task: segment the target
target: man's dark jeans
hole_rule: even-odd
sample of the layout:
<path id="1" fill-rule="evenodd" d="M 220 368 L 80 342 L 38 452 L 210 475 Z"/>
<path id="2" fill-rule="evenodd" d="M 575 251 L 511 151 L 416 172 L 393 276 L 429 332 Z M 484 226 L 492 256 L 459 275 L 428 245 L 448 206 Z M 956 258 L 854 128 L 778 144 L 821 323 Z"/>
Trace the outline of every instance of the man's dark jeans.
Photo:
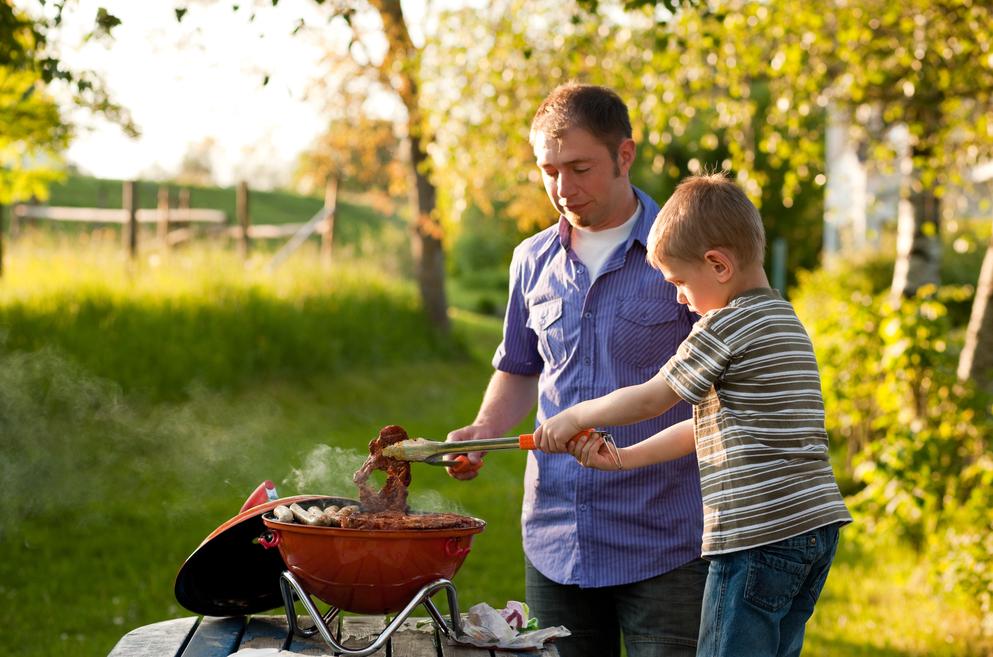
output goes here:
<path id="1" fill-rule="evenodd" d="M 620 635 L 623 634 L 628 657 L 695 657 L 703 596 L 709 564 L 701 558 L 660 576 L 630 584 L 597 588 L 583 588 L 573 585 L 562 585 L 545 578 L 525 557 L 526 599 L 532 615 L 537 617 L 542 627 L 562 625 L 571 630 L 572 636 L 554 641 L 561 657 L 617 657 L 620 653 Z"/>

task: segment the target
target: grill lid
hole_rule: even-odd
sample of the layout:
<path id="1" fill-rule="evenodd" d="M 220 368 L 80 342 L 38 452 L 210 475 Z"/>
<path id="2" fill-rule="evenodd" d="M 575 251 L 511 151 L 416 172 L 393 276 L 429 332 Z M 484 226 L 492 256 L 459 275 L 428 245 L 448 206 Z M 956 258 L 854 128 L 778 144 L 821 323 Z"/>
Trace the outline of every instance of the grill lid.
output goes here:
<path id="1" fill-rule="evenodd" d="M 300 504 L 305 507 L 314 500 L 327 500 L 327 504 L 347 505 L 359 503 L 352 499 L 312 495 L 299 495 L 266 502 L 248 509 L 223 523 L 207 536 L 181 566 L 175 581 L 175 597 L 184 608 L 198 614 L 213 616 L 229 616 L 253 614 L 283 606 L 278 578 L 286 568 L 278 551 L 265 549 L 255 541 L 266 529 L 261 516 L 279 505 Z"/>

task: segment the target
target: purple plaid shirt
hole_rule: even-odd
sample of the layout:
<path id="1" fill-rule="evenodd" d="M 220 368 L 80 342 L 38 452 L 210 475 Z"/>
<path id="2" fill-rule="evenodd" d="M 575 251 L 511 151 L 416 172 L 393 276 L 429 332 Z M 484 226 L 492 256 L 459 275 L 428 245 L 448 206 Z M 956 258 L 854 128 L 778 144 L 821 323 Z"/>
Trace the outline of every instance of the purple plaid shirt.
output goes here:
<path id="1" fill-rule="evenodd" d="M 493 359 L 494 368 L 516 375 L 539 375 L 539 422 L 579 402 L 607 394 L 616 388 L 641 383 L 655 375 L 688 333 L 696 317 L 676 301 L 675 288 L 646 263 L 646 245 L 650 226 L 660 207 L 637 188 L 642 209 L 630 237 L 608 259 L 595 282 L 570 247 L 571 228 L 565 219 L 521 243 L 514 252 L 503 340 Z M 525 553 L 538 570 L 553 581 L 593 588 L 645 580 L 671 570 L 701 556 L 702 512 L 699 476 L 695 455 L 637 470 L 614 472 L 582 468 L 571 455 L 531 452 L 527 462 L 522 520 Z M 628 446 L 692 415 L 691 407 L 683 402 L 658 418 L 625 427 L 602 426 L 614 436 L 619 446 Z"/>

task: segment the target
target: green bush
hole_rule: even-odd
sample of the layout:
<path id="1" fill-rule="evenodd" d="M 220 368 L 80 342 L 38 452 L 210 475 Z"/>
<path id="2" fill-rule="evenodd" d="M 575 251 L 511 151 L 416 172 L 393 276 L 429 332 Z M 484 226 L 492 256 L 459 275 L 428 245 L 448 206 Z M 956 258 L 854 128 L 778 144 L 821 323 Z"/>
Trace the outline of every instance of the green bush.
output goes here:
<path id="1" fill-rule="evenodd" d="M 914 298 L 894 303 L 874 285 L 872 269 L 851 264 L 802 276 L 792 299 L 812 336 L 822 373 L 827 425 L 840 466 L 839 477 L 859 518 L 856 526 L 865 538 L 889 534 L 900 535 L 928 558 L 934 576 L 947 586 L 961 588 L 981 602 L 988 630 L 993 631 L 993 515 L 993 462 L 989 455 L 989 437 L 993 435 L 993 407 L 989 398 L 955 376 L 963 328 L 949 308 L 968 305 L 973 293 L 968 286 L 923 287 Z"/>

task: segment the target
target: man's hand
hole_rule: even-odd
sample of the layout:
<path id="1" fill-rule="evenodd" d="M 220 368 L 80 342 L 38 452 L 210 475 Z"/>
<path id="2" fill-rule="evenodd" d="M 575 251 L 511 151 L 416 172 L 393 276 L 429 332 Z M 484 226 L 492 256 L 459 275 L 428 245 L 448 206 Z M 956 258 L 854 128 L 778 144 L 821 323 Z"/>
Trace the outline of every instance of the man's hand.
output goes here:
<path id="1" fill-rule="evenodd" d="M 453 431 L 448 434 L 446 442 L 457 442 L 500 437 L 506 435 L 509 430 L 524 419 L 533 407 L 537 396 L 538 376 L 516 375 L 501 371 L 495 371 L 489 382 L 477 416 L 473 424 Z M 467 480 L 475 478 L 483 464 L 482 459 L 484 452 L 468 452 L 468 464 L 460 457 L 445 457 L 454 463 L 448 467 L 449 476 L 461 480 Z"/>
<path id="2" fill-rule="evenodd" d="M 456 456 L 446 455 L 443 460 L 452 461 L 453 465 L 446 467 L 448 474 L 455 479 L 468 480 L 475 478 L 483 465 L 484 452 L 467 452 L 468 465 L 461 461 L 456 461 Z M 494 433 L 483 426 L 477 425 L 471 425 L 449 432 L 445 442 L 457 442 L 497 437 Z"/>
<path id="3" fill-rule="evenodd" d="M 573 438 L 587 427 L 583 427 L 578 424 L 572 409 L 568 409 L 546 421 L 535 430 L 534 437 L 537 448 L 545 452 L 558 453 L 569 451 L 569 443 Z"/>

